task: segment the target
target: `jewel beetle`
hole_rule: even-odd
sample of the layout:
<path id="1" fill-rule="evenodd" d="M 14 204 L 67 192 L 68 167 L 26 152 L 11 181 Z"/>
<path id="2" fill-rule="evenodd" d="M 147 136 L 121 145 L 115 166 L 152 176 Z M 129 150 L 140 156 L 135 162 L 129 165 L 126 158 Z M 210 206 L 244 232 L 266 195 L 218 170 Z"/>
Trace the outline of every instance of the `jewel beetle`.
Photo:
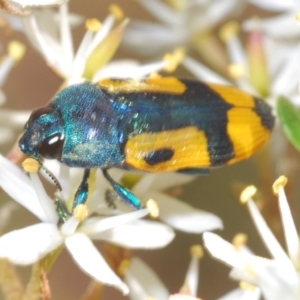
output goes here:
<path id="1" fill-rule="evenodd" d="M 173 171 L 204 175 L 208 169 L 231 164 L 248 158 L 261 148 L 269 138 L 274 125 L 274 117 L 270 108 L 264 101 L 233 87 L 190 80 L 181 80 L 174 77 L 150 77 L 142 81 L 110 79 L 105 79 L 96 84 L 86 83 L 70 86 L 58 93 L 47 106 L 34 110 L 24 128 L 24 133 L 19 142 L 20 149 L 25 153 L 35 158 L 42 164 L 42 158 L 55 159 L 71 167 L 85 168 L 84 176 L 76 194 L 73 208 L 86 202 L 88 191 L 88 180 L 90 169 L 101 168 L 105 177 L 122 200 L 137 209 L 141 208 L 141 203 L 131 192 L 110 177 L 108 170 L 113 167 L 129 170 L 136 170 L 150 172 L 164 172 Z"/>

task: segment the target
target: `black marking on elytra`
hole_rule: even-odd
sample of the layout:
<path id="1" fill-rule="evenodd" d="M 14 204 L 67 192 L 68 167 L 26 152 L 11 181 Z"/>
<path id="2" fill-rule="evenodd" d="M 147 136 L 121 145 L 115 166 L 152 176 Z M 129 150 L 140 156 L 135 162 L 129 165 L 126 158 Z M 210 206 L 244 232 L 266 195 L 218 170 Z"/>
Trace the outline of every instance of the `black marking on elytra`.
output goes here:
<path id="1" fill-rule="evenodd" d="M 147 163 L 148 164 L 152 166 L 162 162 L 168 161 L 173 157 L 174 153 L 175 152 L 171 149 L 167 148 L 162 148 L 164 149 L 160 149 L 150 152 L 144 159 Z"/>
<path id="2" fill-rule="evenodd" d="M 275 120 L 275 119 L 271 111 L 271 108 L 266 102 L 255 97 L 253 97 L 255 102 L 255 106 L 253 109 L 261 119 L 261 122 L 264 127 L 270 130 L 272 130 L 274 126 Z"/>

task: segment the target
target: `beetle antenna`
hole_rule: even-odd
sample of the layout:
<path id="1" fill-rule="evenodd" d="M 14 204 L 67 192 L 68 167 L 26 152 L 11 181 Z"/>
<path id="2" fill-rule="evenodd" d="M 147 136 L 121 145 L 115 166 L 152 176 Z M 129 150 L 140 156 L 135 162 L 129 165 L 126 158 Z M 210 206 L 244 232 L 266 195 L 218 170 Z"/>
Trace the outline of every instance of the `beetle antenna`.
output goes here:
<path id="1" fill-rule="evenodd" d="M 41 167 L 52 180 L 59 191 L 62 191 L 62 189 L 61 185 L 58 180 L 53 174 L 53 173 L 46 168 L 46 167 L 41 164 Z"/>

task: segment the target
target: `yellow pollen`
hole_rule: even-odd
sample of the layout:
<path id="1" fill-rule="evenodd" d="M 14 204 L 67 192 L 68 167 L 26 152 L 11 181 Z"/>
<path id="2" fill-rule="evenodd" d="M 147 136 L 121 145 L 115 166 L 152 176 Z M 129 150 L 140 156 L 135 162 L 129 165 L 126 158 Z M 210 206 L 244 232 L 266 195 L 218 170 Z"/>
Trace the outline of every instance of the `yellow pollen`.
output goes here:
<path id="1" fill-rule="evenodd" d="M 229 21 L 231 22 L 226 23 L 221 29 L 219 33 L 219 35 L 221 39 L 224 43 L 228 42 L 233 36 L 237 35 L 240 29 L 239 26 L 238 22 L 234 21 Z"/>
<path id="2" fill-rule="evenodd" d="M 124 13 L 120 6 L 116 4 L 111 4 L 109 7 L 109 12 L 114 16 L 117 21 L 121 21 L 124 17 Z"/>
<path id="3" fill-rule="evenodd" d="M 178 66 L 182 61 L 185 55 L 185 49 L 183 48 L 178 48 L 174 50 L 173 53 L 168 53 L 164 55 L 163 60 L 166 64 L 165 68 L 164 66 L 164 71 L 169 72 L 174 72 Z"/>
<path id="4" fill-rule="evenodd" d="M 38 172 L 40 168 L 40 164 L 35 159 L 31 158 L 29 158 L 25 159 L 22 163 L 22 166 L 25 171 L 30 173 L 34 173 Z"/>
<path id="5" fill-rule="evenodd" d="M 233 246 L 237 249 L 235 250 L 240 250 L 240 248 L 246 244 L 248 239 L 247 235 L 243 233 L 239 233 L 235 235 L 232 242 Z"/>
<path id="6" fill-rule="evenodd" d="M 118 274 L 122 277 L 124 276 L 126 271 L 128 268 L 130 264 L 130 260 L 126 259 L 124 259 L 120 264 L 118 268 Z"/>
<path id="7" fill-rule="evenodd" d="M 147 297 L 146 300 L 156 300 L 156 298 L 149 296 L 151 297 Z"/>
<path id="8" fill-rule="evenodd" d="M 246 203 L 254 196 L 257 191 L 257 188 L 255 186 L 251 185 L 251 186 L 246 187 L 242 192 L 240 196 L 240 202 L 242 203 Z"/>
<path id="9" fill-rule="evenodd" d="M 204 254 L 203 247 L 199 245 L 194 245 L 190 247 L 190 255 L 194 257 L 196 257 L 200 259 L 204 256 Z"/>
<path id="10" fill-rule="evenodd" d="M 296 21 L 300 23 L 300 12 L 298 12 L 295 16 Z"/>
<path id="11" fill-rule="evenodd" d="M 286 177 L 283 175 L 279 177 L 274 183 L 272 187 L 274 194 L 278 194 L 280 186 L 281 187 L 285 187 L 285 185 L 286 185 L 288 181 L 287 177 Z"/>
<path id="12" fill-rule="evenodd" d="M 86 29 L 91 30 L 89 31 L 95 32 L 99 31 L 102 26 L 101 22 L 97 19 L 95 18 L 91 18 L 93 19 L 87 19 L 85 23 L 85 25 Z"/>
<path id="13" fill-rule="evenodd" d="M 11 58 L 16 62 L 22 59 L 25 53 L 26 49 L 25 45 L 17 41 L 11 41 L 8 45 L 8 52 Z"/>
<path id="14" fill-rule="evenodd" d="M 149 211 L 150 216 L 153 218 L 157 218 L 159 215 L 159 209 L 158 205 L 156 201 L 152 199 L 149 199 L 146 204 L 146 206 Z"/>
<path id="15" fill-rule="evenodd" d="M 251 291 L 255 290 L 255 286 L 249 283 L 242 281 L 239 283 L 240 288 L 244 290 L 248 290 Z"/>
<path id="16" fill-rule="evenodd" d="M 233 78 L 239 78 L 244 76 L 246 72 L 245 71 L 245 66 L 243 64 L 239 63 L 233 63 L 235 64 L 230 64 L 228 67 L 228 71 L 229 75 Z"/>
<path id="17" fill-rule="evenodd" d="M 81 221 L 85 220 L 88 215 L 88 209 L 87 205 L 83 204 L 78 204 L 80 205 L 76 206 L 73 212 L 73 214 L 77 220 Z"/>

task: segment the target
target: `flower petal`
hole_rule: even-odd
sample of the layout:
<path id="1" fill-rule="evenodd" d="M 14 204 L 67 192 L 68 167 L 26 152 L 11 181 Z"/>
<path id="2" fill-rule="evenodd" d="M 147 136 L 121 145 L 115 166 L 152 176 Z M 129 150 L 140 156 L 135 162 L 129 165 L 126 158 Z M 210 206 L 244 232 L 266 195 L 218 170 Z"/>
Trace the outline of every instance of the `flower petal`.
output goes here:
<path id="1" fill-rule="evenodd" d="M 192 296 L 181 294 L 176 294 L 172 295 L 169 295 L 171 296 L 167 299 L 170 300 L 199 300 L 199 298 L 196 298 Z"/>
<path id="2" fill-rule="evenodd" d="M 97 218 L 91 219 L 83 224 L 80 228 L 80 231 L 90 236 L 116 227 L 138 219 L 143 217 L 145 216 L 150 212 L 146 209 L 141 209 L 134 211 L 114 216 L 105 218 Z"/>
<path id="3" fill-rule="evenodd" d="M 295 19 L 295 11 L 292 11 L 285 13 L 269 18 L 265 18 L 259 21 L 259 27 L 260 31 L 269 36 L 273 38 L 280 39 L 294 39 L 292 38 L 298 39 L 300 35 L 300 30 L 299 25 Z M 243 29 L 247 31 L 252 31 L 256 29 L 258 25 L 256 20 L 250 19 L 243 22 Z"/>
<path id="4" fill-rule="evenodd" d="M 249 256 L 249 260 L 245 260 L 239 267 L 235 268 L 231 271 L 230 276 L 234 279 L 241 281 L 245 281 L 253 284 L 260 287 L 264 295 L 264 299 L 280 300 L 281 299 L 295 299 L 299 298 L 299 278 L 296 270 L 291 271 L 283 264 L 277 261 L 273 260 L 265 259 L 260 257 L 254 256 Z"/>
<path id="5" fill-rule="evenodd" d="M 149 266 L 140 259 L 136 257 L 131 259 L 129 267 L 125 272 L 124 279 L 128 285 L 130 289 L 129 298 L 133 300 L 137 300 L 151 298 L 159 300 L 164 300 L 168 298 L 169 292 L 159 278 Z"/>
<path id="6" fill-rule="evenodd" d="M 96 280 L 101 282 L 105 284 L 112 285 L 121 290 L 124 294 L 128 294 L 129 290 L 126 284 L 123 283 L 119 277 L 115 274 L 95 247 L 87 236 L 83 234 L 75 234 L 65 239 L 66 246 L 70 252 L 74 259 L 81 269 L 89 275 Z"/>
<path id="7" fill-rule="evenodd" d="M 261 299 L 261 292 L 259 288 L 254 288 L 253 290 L 245 289 L 238 288 L 228 293 L 220 298 L 217 299 L 220 300 L 257 300 Z"/>
<path id="8" fill-rule="evenodd" d="M 271 11 L 279 11 L 289 10 L 295 8 L 295 4 L 293 0 L 286 0 L 282 1 L 278 0 L 277 1 L 271 0 L 263 0 L 265 1 L 257 0 L 249 0 L 249 2 L 263 9 Z"/>
<path id="9" fill-rule="evenodd" d="M 207 249 L 213 257 L 224 262 L 225 263 L 233 267 L 238 266 L 239 266 L 240 262 L 240 259 L 238 254 L 232 244 L 231 244 L 223 239 L 219 236 L 213 233 L 209 232 L 204 232 L 203 237 L 204 244 Z"/>
<path id="10" fill-rule="evenodd" d="M 68 1 L 68 0 L 33 0 L 13 0 L 12 2 L 16 3 L 22 6 L 22 7 L 29 6 L 41 6 L 46 5 L 44 6 L 55 5 L 60 5 Z"/>
<path id="11" fill-rule="evenodd" d="M 0 185 L 3 190 L 12 198 L 17 202 L 23 206 L 34 214 L 40 219 L 44 221 L 47 220 L 46 216 L 40 204 L 36 194 L 32 186 L 29 178 L 18 167 L 2 156 L 0 154 Z"/>
<path id="12" fill-rule="evenodd" d="M 159 218 L 171 226 L 179 230 L 192 233 L 201 233 L 207 231 L 218 229 L 222 229 L 223 225 L 221 219 L 215 215 L 195 208 L 177 199 L 162 193 L 156 192 L 147 192 L 141 198 L 149 200 L 148 199 L 152 198 L 158 203 L 160 211 Z"/>
<path id="13" fill-rule="evenodd" d="M 231 83 L 227 80 L 205 66 L 196 60 L 192 58 L 187 56 L 188 57 L 185 57 L 182 63 L 184 67 L 197 77 L 198 79 L 220 84 L 231 85 Z"/>
<path id="14" fill-rule="evenodd" d="M 138 220 L 137 221 L 129 223 L 101 233 L 102 234 L 90 236 L 93 238 L 104 240 L 120 245 L 124 247 L 133 248 L 139 248 L 152 249 L 164 247 L 172 241 L 175 235 L 174 231 L 169 227 L 165 225 L 154 221 Z"/>
<path id="15" fill-rule="evenodd" d="M 40 223 L 22 229 L 13 231 L 6 234 L 0 237 L 0 257 L 7 259 L 13 263 L 23 265 L 27 265 L 32 264 L 36 262 L 43 257 L 48 253 L 55 249 L 62 244 L 63 238 L 55 224 L 44 223 Z"/>
<path id="16" fill-rule="evenodd" d="M 132 190 L 133 193 L 137 195 L 142 195 L 145 191 L 150 190 L 154 190 L 159 191 L 169 189 L 169 188 L 181 186 L 194 180 L 197 177 L 193 176 L 184 174 L 180 174 L 173 172 L 174 173 L 162 174 L 155 174 L 153 173 L 144 175 L 134 186 Z"/>
<path id="17" fill-rule="evenodd" d="M 296 226 L 293 220 L 293 219 L 289 205 L 287 200 L 284 188 L 280 185 L 279 190 L 278 199 L 280 211 L 283 227 L 288 253 L 291 260 L 294 264 L 297 269 L 298 265 L 300 254 L 300 244 Z"/>

